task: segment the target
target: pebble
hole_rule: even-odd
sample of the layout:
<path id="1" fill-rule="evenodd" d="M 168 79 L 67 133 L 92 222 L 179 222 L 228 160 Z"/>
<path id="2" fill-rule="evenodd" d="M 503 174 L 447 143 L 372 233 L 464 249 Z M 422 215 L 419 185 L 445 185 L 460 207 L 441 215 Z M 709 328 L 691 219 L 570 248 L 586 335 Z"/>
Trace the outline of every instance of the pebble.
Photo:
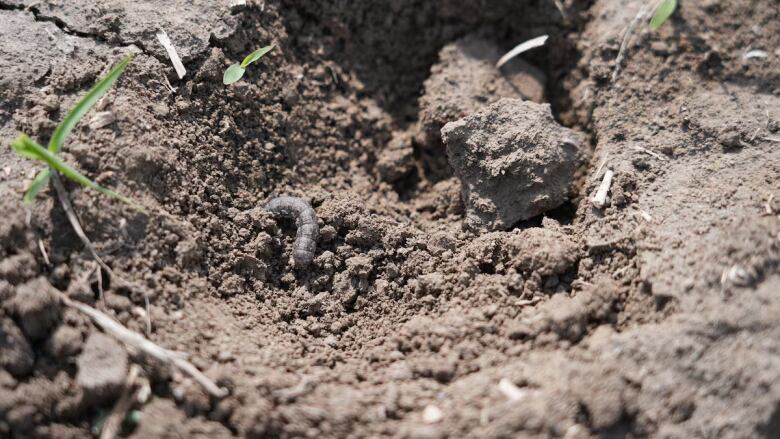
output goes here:
<path id="1" fill-rule="evenodd" d="M 427 405 L 424 409 L 422 415 L 423 422 L 427 424 L 432 424 L 437 423 L 443 419 L 444 415 L 443 411 L 434 405 Z"/>

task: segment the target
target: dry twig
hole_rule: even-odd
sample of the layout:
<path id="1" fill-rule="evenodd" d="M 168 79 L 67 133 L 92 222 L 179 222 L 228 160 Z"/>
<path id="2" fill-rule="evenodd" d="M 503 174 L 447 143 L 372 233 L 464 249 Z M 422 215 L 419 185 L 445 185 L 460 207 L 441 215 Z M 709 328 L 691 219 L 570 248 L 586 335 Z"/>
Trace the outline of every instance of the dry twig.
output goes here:
<path id="1" fill-rule="evenodd" d="M 38 239 L 38 244 L 39 250 L 41 253 L 47 266 L 51 266 L 51 263 L 45 248 L 43 241 L 40 239 Z"/>

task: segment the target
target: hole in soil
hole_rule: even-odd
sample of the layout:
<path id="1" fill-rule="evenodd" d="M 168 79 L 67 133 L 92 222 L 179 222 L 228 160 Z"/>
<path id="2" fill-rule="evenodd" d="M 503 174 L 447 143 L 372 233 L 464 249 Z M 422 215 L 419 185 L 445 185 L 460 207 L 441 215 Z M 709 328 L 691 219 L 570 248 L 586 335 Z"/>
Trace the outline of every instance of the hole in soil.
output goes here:
<path id="1" fill-rule="evenodd" d="M 495 274 L 495 267 L 493 264 L 489 263 L 480 263 L 479 266 L 481 273 L 486 274 L 491 274 L 489 275 Z"/>
<path id="2" fill-rule="evenodd" d="M 524 229 L 536 227 L 542 227 L 544 218 L 547 217 L 555 220 L 562 225 L 571 225 L 575 219 L 578 206 L 577 200 L 567 200 L 560 206 L 544 213 L 533 217 L 529 219 L 520 221 L 515 224 L 511 229 Z"/>

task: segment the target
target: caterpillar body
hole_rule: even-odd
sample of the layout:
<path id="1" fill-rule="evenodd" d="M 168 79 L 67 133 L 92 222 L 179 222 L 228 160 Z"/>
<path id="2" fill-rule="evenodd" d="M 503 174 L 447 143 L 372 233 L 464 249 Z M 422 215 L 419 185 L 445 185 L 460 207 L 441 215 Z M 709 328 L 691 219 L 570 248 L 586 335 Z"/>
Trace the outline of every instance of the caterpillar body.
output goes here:
<path id="1" fill-rule="evenodd" d="M 282 196 L 271 199 L 265 206 L 265 209 L 276 216 L 290 217 L 295 219 L 297 229 L 296 233 L 296 237 L 293 248 L 293 259 L 296 266 L 304 267 L 310 264 L 314 258 L 316 247 L 316 243 L 319 237 L 319 228 L 315 211 L 307 202 L 300 198 L 287 196 Z"/>

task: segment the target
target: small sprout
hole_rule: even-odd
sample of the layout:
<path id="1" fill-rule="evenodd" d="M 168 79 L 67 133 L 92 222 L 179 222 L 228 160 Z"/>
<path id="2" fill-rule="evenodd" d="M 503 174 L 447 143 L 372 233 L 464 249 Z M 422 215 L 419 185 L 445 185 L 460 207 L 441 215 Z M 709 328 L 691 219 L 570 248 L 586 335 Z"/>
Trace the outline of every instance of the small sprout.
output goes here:
<path id="1" fill-rule="evenodd" d="M 653 31 L 655 31 L 663 25 L 673 13 L 675 11 L 677 4 L 677 0 L 663 0 L 658 6 L 655 11 L 653 16 L 650 22 L 650 26 Z"/>
<path id="2" fill-rule="evenodd" d="M 131 200 L 113 191 L 99 185 L 83 175 L 65 163 L 55 154 L 34 141 L 27 134 L 22 134 L 11 143 L 12 148 L 20 155 L 29 159 L 44 161 L 50 168 L 59 172 L 64 176 L 83 186 L 88 187 L 116 199 L 128 204 L 137 209 L 142 210 L 142 208 Z"/>
<path id="3" fill-rule="evenodd" d="M 240 64 L 233 64 L 226 70 L 223 76 L 223 84 L 228 85 L 240 80 L 244 74 L 247 67 L 252 63 L 258 60 L 274 48 L 273 44 L 259 49 L 246 56 Z"/>
<path id="4" fill-rule="evenodd" d="M 232 64 L 225 72 L 223 78 L 223 84 L 228 85 L 233 83 L 241 79 L 244 74 L 245 70 L 240 64 Z"/>
<path id="5" fill-rule="evenodd" d="M 71 110 L 55 130 L 46 149 L 23 133 L 11 143 L 11 147 L 20 155 L 30 159 L 43 161 L 49 166 L 37 174 L 24 196 L 24 203 L 30 205 L 49 180 L 51 173 L 51 169 L 55 169 L 67 177 L 82 185 L 93 189 L 129 204 L 137 209 L 142 210 L 139 206 L 127 198 L 115 192 L 102 187 L 81 174 L 60 160 L 57 156 L 64 144 L 68 136 L 75 126 L 108 90 L 121 75 L 133 57 L 132 53 L 126 57 L 90 90 Z"/>

